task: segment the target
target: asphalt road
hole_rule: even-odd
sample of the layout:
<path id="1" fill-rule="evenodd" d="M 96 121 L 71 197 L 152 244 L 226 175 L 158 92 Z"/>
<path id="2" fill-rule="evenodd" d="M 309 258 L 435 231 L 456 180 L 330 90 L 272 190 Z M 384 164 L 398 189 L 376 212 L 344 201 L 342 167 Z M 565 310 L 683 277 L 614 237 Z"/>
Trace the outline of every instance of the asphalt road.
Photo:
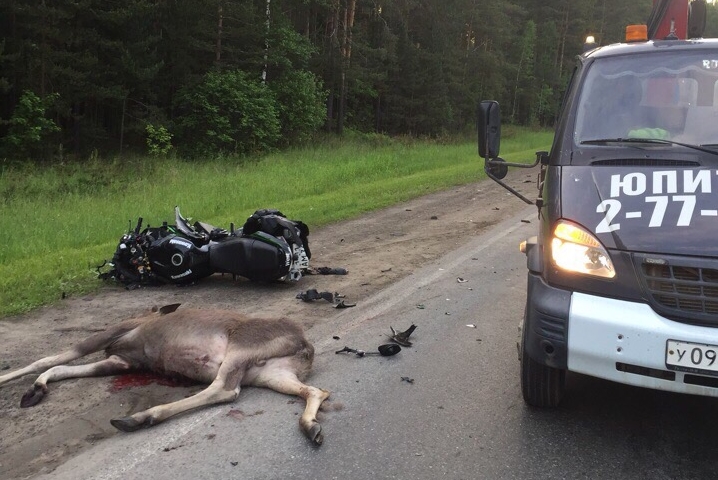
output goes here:
<path id="1" fill-rule="evenodd" d="M 317 315 L 327 317 L 308 333 L 318 351 L 310 383 L 332 391 L 333 410 L 321 414 L 325 444 L 315 449 L 301 434 L 296 424 L 304 403 L 268 390 L 244 389 L 236 403 L 199 410 L 144 431 L 113 436 L 41 478 L 70 479 L 307 479 L 611 479 L 718 479 L 718 400 L 643 390 L 577 375 L 569 375 L 564 403 L 556 410 L 537 410 L 526 407 L 521 398 L 516 347 L 517 327 L 524 308 L 525 282 L 525 257 L 518 252 L 517 244 L 535 231 L 535 210 L 530 207 L 474 240 L 353 309 L 337 310 L 317 302 Z M 413 323 L 418 326 L 411 338 L 415 344 L 393 357 L 357 357 L 333 352 L 345 346 L 370 350 L 387 341 L 390 325 L 403 331 Z"/>

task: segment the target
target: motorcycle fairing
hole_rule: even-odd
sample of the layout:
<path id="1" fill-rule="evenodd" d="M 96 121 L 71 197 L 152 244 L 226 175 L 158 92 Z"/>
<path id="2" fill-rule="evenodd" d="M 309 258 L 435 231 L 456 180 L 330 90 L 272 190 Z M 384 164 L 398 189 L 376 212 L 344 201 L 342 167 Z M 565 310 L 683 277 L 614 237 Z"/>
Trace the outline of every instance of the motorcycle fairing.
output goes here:
<path id="1" fill-rule="evenodd" d="M 187 283 L 210 275 L 214 272 L 209 266 L 209 252 L 207 246 L 198 247 L 190 240 L 174 234 L 163 237 L 151 243 L 147 251 L 150 262 L 150 266 L 153 273 L 176 283 Z"/>
<path id="2" fill-rule="evenodd" d="M 284 278 L 289 272 L 292 262 L 292 250 L 288 244 L 263 232 L 257 232 L 251 236 L 231 237 L 213 244 L 209 250 L 209 262 L 210 268 L 218 272 L 236 274 L 252 280 L 275 280 Z"/>

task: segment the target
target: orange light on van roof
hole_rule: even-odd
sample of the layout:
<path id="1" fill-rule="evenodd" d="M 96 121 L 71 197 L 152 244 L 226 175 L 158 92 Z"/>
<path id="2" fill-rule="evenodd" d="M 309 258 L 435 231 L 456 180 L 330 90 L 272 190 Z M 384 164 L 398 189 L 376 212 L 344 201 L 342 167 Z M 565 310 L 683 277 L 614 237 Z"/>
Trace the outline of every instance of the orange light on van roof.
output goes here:
<path id="1" fill-rule="evenodd" d="M 626 28 L 626 42 L 648 41 L 647 30 L 647 25 L 628 25 Z"/>

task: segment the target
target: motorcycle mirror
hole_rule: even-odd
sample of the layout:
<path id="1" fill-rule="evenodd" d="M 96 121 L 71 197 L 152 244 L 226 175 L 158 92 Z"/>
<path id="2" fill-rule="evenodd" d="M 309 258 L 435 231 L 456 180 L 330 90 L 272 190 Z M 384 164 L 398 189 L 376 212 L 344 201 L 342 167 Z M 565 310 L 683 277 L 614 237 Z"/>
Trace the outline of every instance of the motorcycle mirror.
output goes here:
<path id="1" fill-rule="evenodd" d="M 379 353 L 383 356 L 392 356 L 396 354 L 401 351 L 401 347 L 399 345 L 395 344 L 383 344 L 385 345 L 380 345 L 378 348 Z"/>

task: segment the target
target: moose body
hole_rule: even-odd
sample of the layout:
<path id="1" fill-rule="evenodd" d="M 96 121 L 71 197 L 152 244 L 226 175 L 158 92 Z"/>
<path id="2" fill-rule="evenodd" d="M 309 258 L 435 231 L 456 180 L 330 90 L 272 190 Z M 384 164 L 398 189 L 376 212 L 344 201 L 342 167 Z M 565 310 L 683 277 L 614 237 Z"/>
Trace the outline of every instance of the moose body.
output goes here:
<path id="1" fill-rule="evenodd" d="M 256 386 L 270 388 L 282 393 L 299 396 L 305 400 L 306 406 L 299 422 L 301 430 L 314 444 L 321 445 L 323 437 L 316 415 L 321 404 L 329 395 L 328 391 L 301 383 L 312 368 L 314 348 L 306 339 L 300 326 L 287 318 L 271 319 L 248 317 L 232 311 L 191 309 L 177 310 L 179 303 L 160 308 L 147 315 L 125 321 L 89 337 L 70 350 L 60 354 L 43 358 L 22 369 L 0 376 L 0 386 L 24 375 L 42 372 L 33 385 L 21 398 L 21 408 L 38 404 L 47 392 L 47 383 L 69 378 L 120 374 L 130 371 L 145 370 L 175 377 L 183 377 L 209 384 L 207 388 L 190 397 L 164 405 L 159 405 L 123 418 L 111 420 L 112 425 L 123 431 L 132 431 L 154 425 L 182 412 L 206 405 L 235 401 L 242 386 Z M 64 365 L 70 361 L 104 349 L 107 356 L 104 360 L 84 365 Z"/>

